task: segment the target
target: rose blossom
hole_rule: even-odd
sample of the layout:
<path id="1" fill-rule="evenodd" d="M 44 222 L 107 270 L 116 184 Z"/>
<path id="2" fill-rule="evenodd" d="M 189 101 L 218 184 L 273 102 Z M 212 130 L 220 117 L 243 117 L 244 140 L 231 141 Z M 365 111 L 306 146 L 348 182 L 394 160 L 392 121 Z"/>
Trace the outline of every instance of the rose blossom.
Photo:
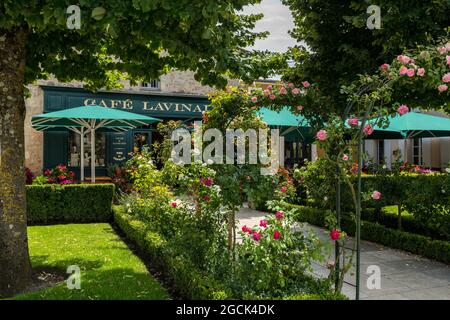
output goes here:
<path id="1" fill-rule="evenodd" d="M 273 89 L 272 85 L 270 85 L 265 88 L 270 91 Z"/>
<path id="2" fill-rule="evenodd" d="M 402 66 L 399 70 L 399 74 L 402 75 L 406 75 L 408 72 L 408 68 L 404 66 Z"/>
<path id="3" fill-rule="evenodd" d="M 300 111 L 302 111 L 304 108 L 304 106 L 297 106 L 297 110 Z"/>
<path id="4" fill-rule="evenodd" d="M 263 95 L 267 97 L 268 96 L 270 95 L 270 91 L 268 90 L 264 90 L 263 93 Z"/>
<path id="5" fill-rule="evenodd" d="M 413 77 L 415 74 L 415 70 L 412 68 L 411 68 L 407 70 L 407 73 L 408 77 Z"/>
<path id="6" fill-rule="evenodd" d="M 268 221 L 264 219 L 265 220 L 261 220 L 259 225 L 262 227 L 267 228 Z"/>
<path id="7" fill-rule="evenodd" d="M 375 200 L 380 200 L 381 198 L 381 192 L 377 191 L 374 191 L 372 195 L 372 199 Z"/>
<path id="8" fill-rule="evenodd" d="M 274 233 L 273 238 L 276 240 L 278 240 L 280 237 L 281 234 L 277 229 Z"/>
<path id="9" fill-rule="evenodd" d="M 288 87 L 292 89 L 293 87 L 294 89 L 294 83 L 290 82 L 289 84 L 288 82 Z"/>
<path id="10" fill-rule="evenodd" d="M 450 65 L 450 56 L 448 56 L 447 55 L 446 60 L 447 65 Z"/>
<path id="11" fill-rule="evenodd" d="M 304 81 L 303 83 L 302 81 L 302 85 L 305 87 L 303 88 L 307 88 L 310 87 L 310 83 L 308 81 Z"/>
<path id="12" fill-rule="evenodd" d="M 442 78 L 442 80 L 445 84 L 446 83 L 450 82 L 450 73 L 445 74 Z"/>
<path id="13" fill-rule="evenodd" d="M 355 127 L 353 126 L 358 126 L 359 122 L 358 118 L 354 117 L 351 117 L 353 118 L 349 118 L 347 121 L 347 124 L 350 126 Z"/>
<path id="14" fill-rule="evenodd" d="M 204 201 L 209 202 L 210 201 L 210 197 L 207 195 L 206 194 L 203 198 Z"/>
<path id="15" fill-rule="evenodd" d="M 276 219 L 280 220 L 281 219 L 284 217 L 284 212 L 282 211 L 277 211 L 275 215 Z"/>
<path id="16" fill-rule="evenodd" d="M 322 129 L 317 132 L 316 137 L 319 141 L 325 141 L 327 138 L 327 131 Z"/>
<path id="17" fill-rule="evenodd" d="M 380 66 L 381 70 L 385 71 L 389 70 L 390 66 L 389 64 L 385 63 L 384 64 Z"/>
<path id="18" fill-rule="evenodd" d="M 366 135 L 370 135 L 372 134 L 374 130 L 372 126 L 370 125 L 366 125 L 363 130 L 363 131 Z"/>
<path id="19" fill-rule="evenodd" d="M 437 49 L 440 54 L 444 54 L 448 51 L 447 50 L 445 46 L 444 47 L 440 47 Z"/>
<path id="20" fill-rule="evenodd" d="M 282 193 L 286 193 L 287 190 L 286 187 L 281 187 L 280 190 Z"/>
<path id="21" fill-rule="evenodd" d="M 254 103 L 256 103 L 258 100 L 256 96 L 255 96 L 251 98 L 251 101 Z"/>
<path id="22" fill-rule="evenodd" d="M 200 182 L 204 185 L 208 187 L 212 186 L 212 185 L 214 182 L 213 178 L 209 177 L 205 178 L 207 179 L 202 178 L 201 177 Z"/>
<path id="23" fill-rule="evenodd" d="M 343 161 L 348 161 L 349 160 L 349 156 L 346 154 L 344 154 L 342 158 Z"/>
<path id="24" fill-rule="evenodd" d="M 403 55 L 399 55 L 397 58 L 398 61 L 403 63 L 406 64 L 410 63 L 411 61 L 411 59 L 407 56 Z"/>
<path id="25" fill-rule="evenodd" d="M 249 229 L 245 224 L 242 228 L 242 232 L 243 232 L 247 233 L 249 230 Z"/>
<path id="26" fill-rule="evenodd" d="M 172 207 L 176 208 L 177 207 L 177 203 L 174 201 L 172 201 L 171 204 Z"/>
<path id="27" fill-rule="evenodd" d="M 277 97 L 273 94 L 270 94 L 269 97 L 270 100 L 275 100 L 276 98 Z"/>
<path id="28" fill-rule="evenodd" d="M 421 77 L 423 77 L 425 74 L 425 69 L 423 68 L 419 68 L 417 72 L 417 75 Z"/>
<path id="29" fill-rule="evenodd" d="M 253 238 L 255 241 L 259 241 L 261 237 L 261 233 L 260 232 L 257 232 L 253 233 Z"/>
<path id="30" fill-rule="evenodd" d="M 281 92 L 279 93 L 283 95 L 287 94 L 287 91 L 285 87 L 283 86 L 281 87 L 279 92 Z"/>
<path id="31" fill-rule="evenodd" d="M 335 229 L 334 229 L 330 231 L 330 238 L 334 241 L 338 239 L 339 239 L 340 235 L 341 235 L 339 230 Z"/>
<path id="32" fill-rule="evenodd" d="M 300 89 L 296 88 L 295 87 L 292 91 L 293 96 L 294 95 L 296 95 L 300 94 Z"/>
<path id="33" fill-rule="evenodd" d="M 439 92 L 444 92 L 448 90 L 448 86 L 446 85 L 439 85 L 438 88 Z"/>
<path id="34" fill-rule="evenodd" d="M 397 113 L 402 116 L 403 115 L 409 112 L 409 109 L 407 105 L 400 105 L 397 110 Z"/>

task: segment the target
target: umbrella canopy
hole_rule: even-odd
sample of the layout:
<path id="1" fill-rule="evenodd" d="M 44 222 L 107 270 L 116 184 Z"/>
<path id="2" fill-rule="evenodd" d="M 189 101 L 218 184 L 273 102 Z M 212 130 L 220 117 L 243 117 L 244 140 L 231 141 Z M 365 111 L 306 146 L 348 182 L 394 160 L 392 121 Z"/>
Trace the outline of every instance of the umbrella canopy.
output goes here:
<path id="1" fill-rule="evenodd" d="M 389 118 L 389 126 L 386 130 L 401 132 L 402 137 L 398 139 L 414 138 L 441 137 L 450 136 L 450 118 L 441 117 L 423 113 L 415 112 L 410 112 L 402 116 L 396 115 Z M 378 130 L 383 129 L 376 126 L 373 129 Z"/>
<path id="2" fill-rule="evenodd" d="M 159 119 L 138 114 L 97 106 L 84 106 L 53 112 L 43 114 L 32 117 L 32 127 L 39 131 L 48 130 L 55 130 L 68 129 L 81 135 L 81 180 L 84 180 L 84 134 L 91 133 L 91 181 L 95 183 L 95 131 L 113 131 L 124 132 L 140 126 L 147 125 L 159 121 Z"/>
<path id="3" fill-rule="evenodd" d="M 46 125 L 70 127 L 90 126 L 93 124 L 97 127 L 136 127 L 149 124 L 161 120 L 155 118 L 133 113 L 94 105 L 95 106 L 84 106 L 47 113 L 35 116 L 32 119 L 32 126 L 39 125 L 39 126 Z"/>
<path id="4" fill-rule="evenodd" d="M 280 128 L 280 134 L 285 137 L 285 141 L 294 141 L 300 139 L 306 142 L 307 141 L 312 142 L 314 135 L 311 130 L 311 127 L 305 117 L 301 115 L 296 115 L 291 112 L 287 107 L 283 107 L 280 111 L 276 111 L 265 108 L 261 108 L 258 113 L 262 120 L 268 125 L 272 127 Z"/>

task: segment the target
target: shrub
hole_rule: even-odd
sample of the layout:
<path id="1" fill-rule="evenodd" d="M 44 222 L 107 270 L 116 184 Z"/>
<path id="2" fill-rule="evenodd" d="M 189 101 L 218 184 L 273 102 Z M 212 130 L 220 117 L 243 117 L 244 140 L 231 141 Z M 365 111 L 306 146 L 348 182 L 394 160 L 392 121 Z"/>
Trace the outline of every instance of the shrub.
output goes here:
<path id="1" fill-rule="evenodd" d="M 388 228 L 378 223 L 366 221 L 362 221 L 361 226 L 361 238 L 365 240 L 375 242 L 393 248 L 403 250 L 449 264 L 450 262 L 450 241 L 435 240 L 425 236 Z M 287 208 L 296 207 L 298 211 L 296 219 L 302 222 L 307 222 L 321 227 L 325 227 L 325 218 L 327 214 L 325 210 L 321 209 L 286 204 Z M 350 235 L 354 235 L 355 229 L 355 223 L 352 218 L 344 215 L 341 220 L 342 229 Z"/>
<path id="2" fill-rule="evenodd" d="M 48 183 L 65 185 L 73 183 L 75 178 L 75 173 L 71 171 L 69 171 L 67 167 L 65 165 L 61 164 L 52 169 L 45 170 L 44 175 L 48 179 Z"/>
<path id="3" fill-rule="evenodd" d="M 114 185 L 110 184 L 80 185 L 58 185 L 50 184 L 48 185 L 35 185 L 27 186 L 27 216 L 29 224 L 75 223 L 76 222 L 106 222 L 111 220 L 111 208 L 114 191 Z"/>

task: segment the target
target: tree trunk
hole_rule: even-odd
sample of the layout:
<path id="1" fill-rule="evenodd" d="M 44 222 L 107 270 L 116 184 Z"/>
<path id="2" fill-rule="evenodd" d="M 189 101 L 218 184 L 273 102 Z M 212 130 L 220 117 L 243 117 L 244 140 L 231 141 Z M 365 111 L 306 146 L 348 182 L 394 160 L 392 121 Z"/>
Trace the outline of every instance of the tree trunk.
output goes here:
<path id="1" fill-rule="evenodd" d="M 23 28 L 8 30 L 0 30 L 0 297 L 10 296 L 22 291 L 31 283 L 31 268 L 28 249 L 26 209 L 26 197 L 24 167 L 24 122 L 25 112 L 24 91 L 25 51 L 27 35 L 27 30 Z"/>

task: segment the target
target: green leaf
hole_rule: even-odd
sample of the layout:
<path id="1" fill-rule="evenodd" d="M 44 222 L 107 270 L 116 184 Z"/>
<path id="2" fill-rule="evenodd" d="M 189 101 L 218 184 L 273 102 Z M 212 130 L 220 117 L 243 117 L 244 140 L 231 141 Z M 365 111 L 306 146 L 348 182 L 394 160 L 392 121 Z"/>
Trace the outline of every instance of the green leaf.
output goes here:
<path id="1" fill-rule="evenodd" d="M 102 7 L 97 7 L 92 10 L 92 12 L 91 17 L 95 19 L 96 20 L 101 20 L 104 16 L 106 12 L 106 10 Z"/>

